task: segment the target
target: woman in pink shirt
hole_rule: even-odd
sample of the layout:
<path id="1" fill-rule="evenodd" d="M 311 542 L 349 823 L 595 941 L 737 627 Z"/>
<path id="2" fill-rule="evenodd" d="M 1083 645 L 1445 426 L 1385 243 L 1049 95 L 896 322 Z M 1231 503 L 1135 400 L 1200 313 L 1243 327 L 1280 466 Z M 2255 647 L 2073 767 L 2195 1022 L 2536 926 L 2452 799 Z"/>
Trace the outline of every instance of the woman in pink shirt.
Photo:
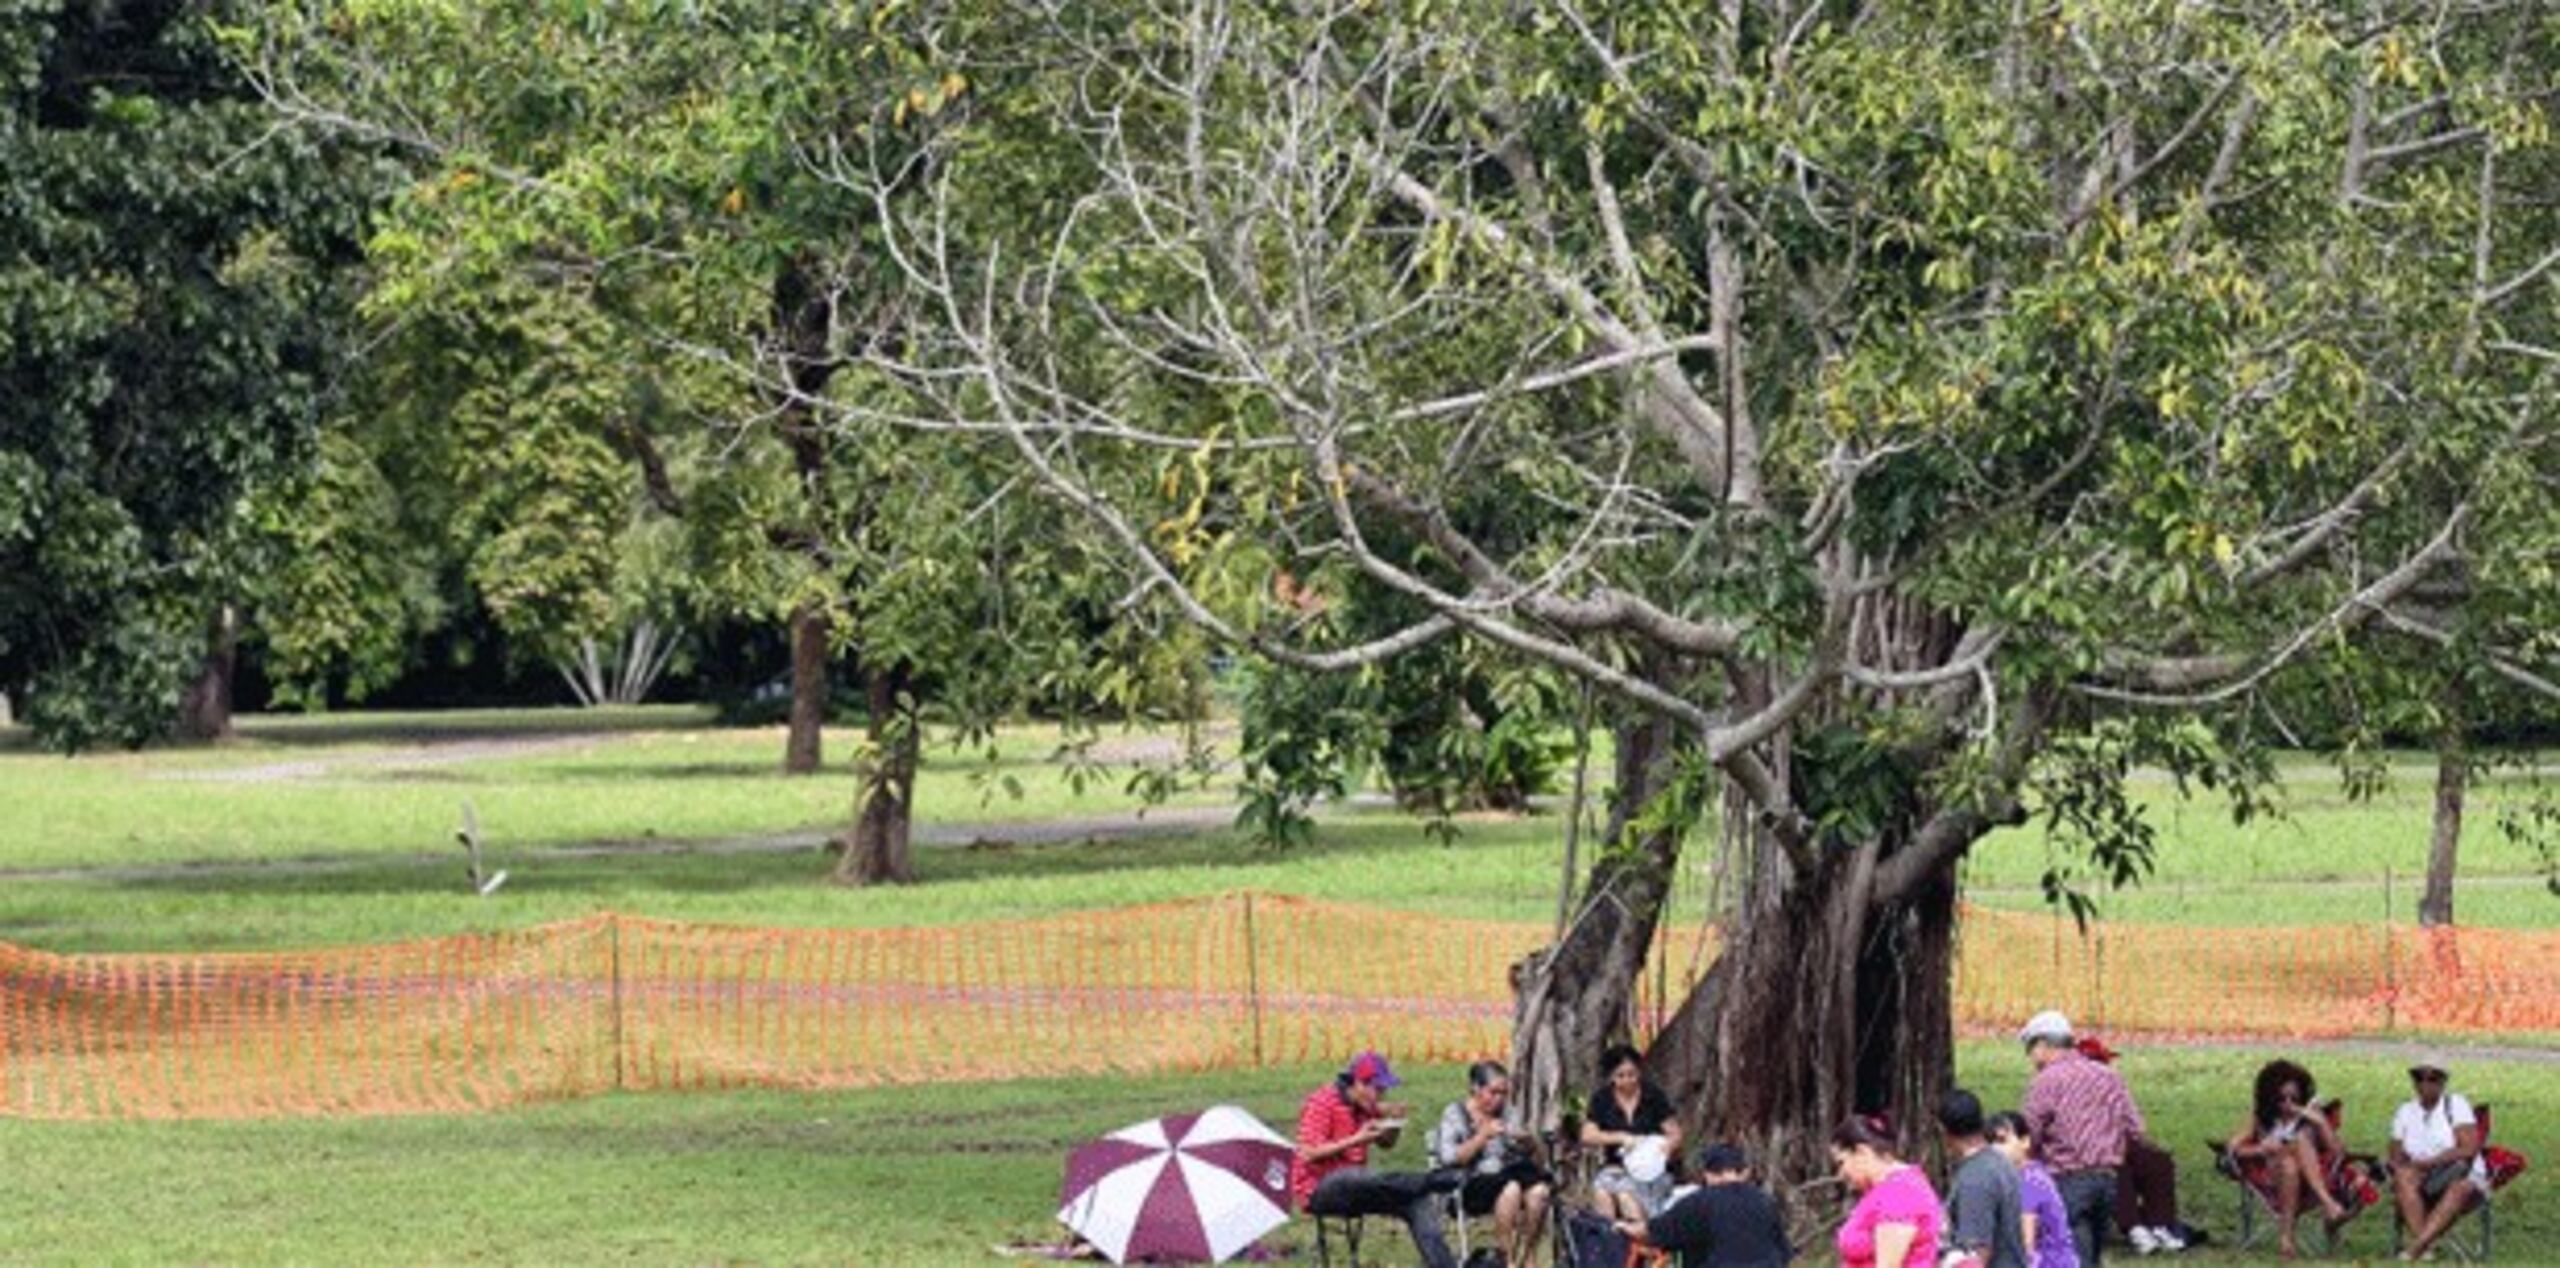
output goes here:
<path id="1" fill-rule="evenodd" d="M 1862 1195 L 1837 1237 L 1837 1251 L 1846 1268 L 1932 1268 L 1936 1264 L 1944 1215 L 1941 1202 L 1919 1167 L 1901 1161 L 1891 1123 L 1882 1116 L 1857 1116 L 1844 1123 L 1832 1136 L 1832 1150 L 1839 1175 L 1855 1191 Z"/>

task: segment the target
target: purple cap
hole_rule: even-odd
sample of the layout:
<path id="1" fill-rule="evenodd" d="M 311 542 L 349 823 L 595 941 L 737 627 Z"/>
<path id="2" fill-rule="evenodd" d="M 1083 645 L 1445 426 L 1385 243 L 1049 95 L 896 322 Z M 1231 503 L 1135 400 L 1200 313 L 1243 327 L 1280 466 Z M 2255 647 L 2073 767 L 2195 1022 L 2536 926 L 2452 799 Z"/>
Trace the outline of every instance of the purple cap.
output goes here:
<path id="1" fill-rule="evenodd" d="M 1345 1068 L 1346 1075 L 1354 1082 L 1367 1082 L 1381 1090 L 1392 1089 L 1402 1082 L 1394 1073 L 1386 1057 L 1375 1050 L 1360 1052 Z"/>

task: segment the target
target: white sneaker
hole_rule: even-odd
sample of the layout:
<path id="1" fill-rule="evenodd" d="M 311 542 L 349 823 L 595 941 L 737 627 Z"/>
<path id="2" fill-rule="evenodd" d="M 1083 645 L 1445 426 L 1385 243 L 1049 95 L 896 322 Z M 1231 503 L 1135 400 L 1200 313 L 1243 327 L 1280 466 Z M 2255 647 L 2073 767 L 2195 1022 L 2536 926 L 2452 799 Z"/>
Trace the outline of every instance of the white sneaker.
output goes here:
<path id="1" fill-rule="evenodd" d="M 2149 1256 L 2157 1253 L 2161 1250 L 2160 1238 L 2149 1226 L 2135 1226 L 2128 1231 L 2128 1238 L 2138 1255 Z"/>
<path id="2" fill-rule="evenodd" d="M 2152 1230 L 2157 1249 L 2162 1253 L 2182 1253 L 2187 1247 L 2182 1237 L 2171 1226 L 2157 1226 Z"/>

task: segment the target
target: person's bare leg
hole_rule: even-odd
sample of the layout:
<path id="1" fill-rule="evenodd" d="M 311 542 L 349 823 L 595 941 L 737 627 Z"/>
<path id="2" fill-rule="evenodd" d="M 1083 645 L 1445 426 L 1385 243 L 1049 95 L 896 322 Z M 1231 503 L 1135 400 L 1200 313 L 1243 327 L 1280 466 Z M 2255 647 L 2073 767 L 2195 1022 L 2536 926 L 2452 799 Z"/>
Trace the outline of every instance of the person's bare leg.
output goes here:
<path id="1" fill-rule="evenodd" d="M 2402 1165 L 2391 1172 L 2394 1199 L 2402 1226 L 2413 1236 L 2423 1228 L 2428 1214 L 2422 1191 L 2423 1176 L 2415 1165 Z"/>
<path id="2" fill-rule="evenodd" d="M 2317 1150 L 2311 1138 L 2303 1135 L 2295 1139 L 2289 1147 L 2295 1158 L 2296 1170 L 2320 1205 L 2327 1220 L 2333 1223 L 2343 1218 L 2346 1212 L 2342 1203 L 2330 1192 Z"/>
<path id="3" fill-rule="evenodd" d="M 1517 1182 L 1504 1185 L 1497 1198 L 1493 1210 L 1496 1234 L 1496 1244 L 1500 1246 L 1508 1263 L 1515 1256 L 1518 1225 L 1521 1206 L 1521 1191 Z"/>
<path id="4" fill-rule="evenodd" d="M 2413 1257 L 2425 1254 L 2469 1208 L 2470 1203 L 2478 1194 L 2477 1187 L 2466 1177 L 2454 1182 L 2438 1202 L 2410 1249 Z"/>
<path id="5" fill-rule="evenodd" d="M 1534 1262 L 1534 1257 L 1545 1235 L 1551 1191 L 1547 1185 L 1537 1185 L 1527 1190 L 1523 1197 L 1522 1230 L 1519 1253 L 1510 1260 L 1512 1264 L 1524 1266 Z"/>
<path id="6" fill-rule="evenodd" d="M 2298 1254 L 2296 1228 L 2302 1196 L 2302 1173 L 2297 1156 L 2289 1149 L 2274 1156 L 2274 1170 L 2280 1238 L 2279 1251 L 2283 1257 L 2292 1258 Z"/>

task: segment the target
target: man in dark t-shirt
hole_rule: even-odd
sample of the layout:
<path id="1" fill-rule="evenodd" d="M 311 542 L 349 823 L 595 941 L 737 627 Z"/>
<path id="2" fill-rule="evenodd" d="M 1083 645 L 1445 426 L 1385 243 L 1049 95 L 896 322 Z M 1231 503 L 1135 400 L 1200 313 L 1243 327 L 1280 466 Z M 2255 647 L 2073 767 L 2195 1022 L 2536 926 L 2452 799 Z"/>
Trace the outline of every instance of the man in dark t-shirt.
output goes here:
<path id="1" fill-rule="evenodd" d="M 1777 1207 L 1766 1192 L 1749 1182 L 1746 1155 L 1735 1145 L 1718 1143 L 1703 1150 L 1696 1162 L 1704 1184 L 1648 1220 L 1622 1220 L 1617 1227 L 1628 1236 L 1679 1255 L 1684 1268 L 1783 1268 L 1793 1257 Z"/>
<path id="2" fill-rule="evenodd" d="M 1957 1087 L 1943 1097 L 1938 1114 L 1950 1154 L 1958 1160 L 1949 1184 L 1947 1202 L 1948 1221 L 1940 1242 L 1943 1247 L 1970 1256 L 1985 1268 L 2028 1268 L 2033 1262 L 2023 1241 L 2022 1194 L 2018 1172 L 2005 1155 L 1989 1146 L 1985 1136 L 1985 1113 L 1976 1093 Z"/>

